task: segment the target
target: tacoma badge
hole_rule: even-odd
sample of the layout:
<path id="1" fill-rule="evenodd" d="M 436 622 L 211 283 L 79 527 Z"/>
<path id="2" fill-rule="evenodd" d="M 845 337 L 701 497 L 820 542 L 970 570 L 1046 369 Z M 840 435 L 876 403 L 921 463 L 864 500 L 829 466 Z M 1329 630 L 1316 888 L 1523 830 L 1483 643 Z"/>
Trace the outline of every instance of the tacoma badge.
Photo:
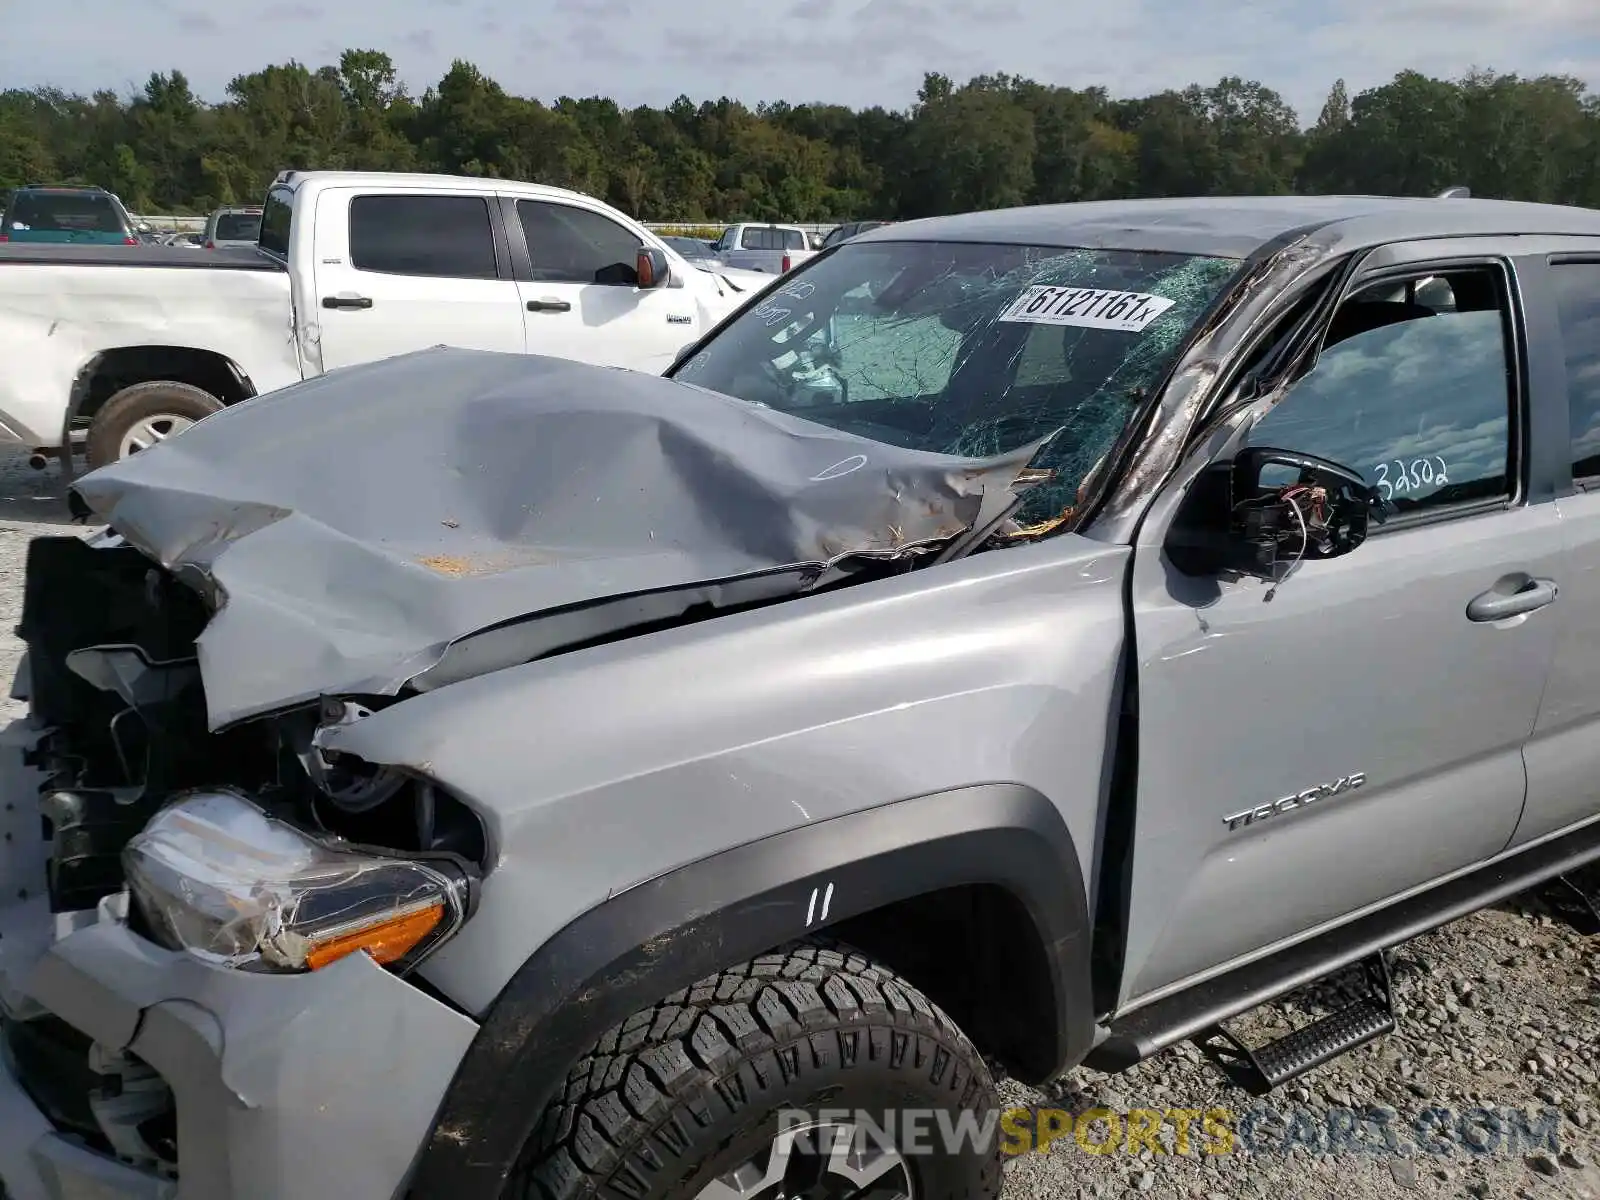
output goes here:
<path id="1" fill-rule="evenodd" d="M 1281 798 L 1271 803 L 1224 817 L 1223 819 L 1229 830 L 1235 830 L 1283 813 L 1298 809 L 1317 801 L 1346 793 L 1362 787 L 1367 778 L 1364 772 L 1358 772 L 1329 783 L 1321 784 Z"/>

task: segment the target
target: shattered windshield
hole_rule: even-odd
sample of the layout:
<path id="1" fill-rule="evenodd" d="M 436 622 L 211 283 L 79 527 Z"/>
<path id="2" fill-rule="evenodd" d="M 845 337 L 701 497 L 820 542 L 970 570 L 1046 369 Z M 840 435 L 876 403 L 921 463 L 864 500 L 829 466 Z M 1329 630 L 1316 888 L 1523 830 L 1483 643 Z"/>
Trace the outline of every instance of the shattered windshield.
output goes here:
<path id="1" fill-rule="evenodd" d="M 993 456 L 1062 430 L 1034 465 L 1055 471 L 1053 479 L 1029 492 L 1020 520 L 1052 519 L 1074 504 L 1080 485 L 1113 444 L 1150 389 L 1159 382 L 1191 327 L 1238 267 L 1238 260 L 1169 253 L 950 243 L 871 242 L 846 244 L 738 315 L 698 354 L 674 371 L 675 378 L 866 437 L 911 449 L 975 457 Z"/>

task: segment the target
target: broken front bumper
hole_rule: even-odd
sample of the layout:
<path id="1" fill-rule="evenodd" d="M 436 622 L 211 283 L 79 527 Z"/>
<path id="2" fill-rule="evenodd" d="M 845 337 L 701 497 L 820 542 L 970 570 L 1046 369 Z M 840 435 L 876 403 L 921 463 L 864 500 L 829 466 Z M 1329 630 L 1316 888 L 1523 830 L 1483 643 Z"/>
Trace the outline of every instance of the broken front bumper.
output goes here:
<path id="1" fill-rule="evenodd" d="M 33 734 L 19 721 L 0 737 L 0 864 L 0 1088 L 0 1194 L 12 1200 L 58 1200 L 172 1197 L 176 1200 L 282 1200 L 315 1197 L 388 1200 L 403 1186 L 447 1087 L 478 1025 L 358 954 L 309 975 L 259 975 L 209 966 L 191 955 L 168 951 L 130 932 L 113 896 L 92 913 L 52 918 L 43 895 L 44 859 L 33 774 L 21 766 L 20 752 Z M 157 1126 L 176 1134 L 176 1172 L 142 1153 Z"/>

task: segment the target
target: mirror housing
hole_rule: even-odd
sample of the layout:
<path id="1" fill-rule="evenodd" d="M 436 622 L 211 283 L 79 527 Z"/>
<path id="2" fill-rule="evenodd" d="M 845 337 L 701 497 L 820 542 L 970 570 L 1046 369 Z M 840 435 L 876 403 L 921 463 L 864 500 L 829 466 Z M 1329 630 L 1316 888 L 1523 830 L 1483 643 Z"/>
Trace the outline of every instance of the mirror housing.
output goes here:
<path id="1" fill-rule="evenodd" d="M 1334 461 L 1274 447 L 1247 447 L 1230 462 L 1215 463 L 1196 477 L 1168 534 L 1164 547 L 1170 563 L 1183 574 L 1200 577 L 1228 574 L 1280 582 L 1297 563 L 1347 555 L 1365 540 L 1370 524 L 1386 519 L 1387 505 L 1357 471 Z"/>
<path id="2" fill-rule="evenodd" d="M 1248 447 L 1237 453 L 1229 473 L 1231 500 L 1229 528 L 1240 555 L 1235 569 L 1267 579 L 1279 580 L 1288 568 L 1301 561 L 1336 558 L 1352 552 L 1366 540 L 1370 524 L 1386 519 L 1385 501 L 1360 473 L 1340 463 L 1299 452 L 1270 447 Z"/>
<path id="3" fill-rule="evenodd" d="M 636 265 L 637 287 L 642 290 L 649 290 L 666 286 L 670 279 L 670 263 L 664 251 L 648 247 L 641 247 L 638 252 Z"/>

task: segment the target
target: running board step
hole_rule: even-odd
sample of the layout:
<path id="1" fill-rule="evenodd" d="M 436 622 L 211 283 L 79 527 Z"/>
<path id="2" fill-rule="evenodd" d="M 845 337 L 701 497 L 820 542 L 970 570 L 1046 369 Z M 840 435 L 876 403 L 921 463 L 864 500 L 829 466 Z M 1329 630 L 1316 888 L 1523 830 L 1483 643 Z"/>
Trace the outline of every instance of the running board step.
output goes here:
<path id="1" fill-rule="evenodd" d="M 1259 1096 L 1395 1029 L 1390 972 L 1386 955 L 1380 952 L 1362 961 L 1364 993 L 1343 1008 L 1261 1047 L 1248 1048 L 1220 1022 L 1196 1037 L 1197 1045 L 1233 1082 L 1250 1093 Z"/>
<path id="2" fill-rule="evenodd" d="M 1543 897 L 1548 905 L 1578 933 L 1589 936 L 1600 935 L 1600 897 L 1574 874 L 1564 874 L 1552 880 Z"/>

